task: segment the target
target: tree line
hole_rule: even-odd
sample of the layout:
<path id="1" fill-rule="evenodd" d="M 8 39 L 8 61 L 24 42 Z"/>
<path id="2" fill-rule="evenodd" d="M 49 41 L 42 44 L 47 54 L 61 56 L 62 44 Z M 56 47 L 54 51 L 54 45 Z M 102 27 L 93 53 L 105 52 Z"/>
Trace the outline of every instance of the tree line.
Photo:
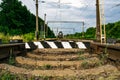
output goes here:
<path id="1" fill-rule="evenodd" d="M 120 39 L 120 21 L 116 21 L 118 22 L 110 23 L 109 23 L 105 25 L 106 31 L 106 35 L 107 39 L 111 38 L 116 39 Z M 81 38 L 90 39 L 95 39 L 96 35 L 96 28 L 95 27 L 91 27 L 87 29 L 86 32 L 82 33 L 83 32 L 79 33 L 71 34 L 66 35 L 67 38 L 79 38 L 83 39 Z M 83 36 L 84 33 L 84 38 Z"/>
<path id="2" fill-rule="evenodd" d="M 18 35 L 30 33 L 35 33 L 36 19 L 35 15 L 30 12 L 25 5 L 23 5 L 21 1 L 15 0 L 2 0 L 2 3 L 0 5 L 0 32 L 4 33 L 5 34 L 14 35 Z M 48 33 L 47 37 L 55 37 L 54 32 L 53 34 L 53 30 L 52 32 L 49 27 L 46 25 L 48 27 L 47 31 L 48 30 L 47 34 Z M 43 30 L 42 29 L 40 26 L 43 26 L 44 25 L 44 21 L 39 17 L 39 22 L 38 22 L 39 24 L 39 31 Z"/>

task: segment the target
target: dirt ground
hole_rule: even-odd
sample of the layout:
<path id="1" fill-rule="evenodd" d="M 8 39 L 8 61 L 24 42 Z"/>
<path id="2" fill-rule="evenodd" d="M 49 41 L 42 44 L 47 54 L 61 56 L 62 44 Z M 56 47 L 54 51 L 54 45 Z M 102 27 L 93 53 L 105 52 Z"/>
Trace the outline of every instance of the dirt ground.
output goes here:
<path id="1" fill-rule="evenodd" d="M 7 71 L 14 75 L 18 75 L 22 74 L 23 75 L 27 75 L 27 77 L 23 76 L 23 78 L 21 79 L 20 77 L 20 80 L 22 80 L 24 78 L 30 79 L 29 78 L 28 76 L 32 76 L 37 77 L 39 76 L 43 78 L 38 78 L 36 79 L 38 80 L 120 80 L 120 76 L 119 65 L 115 65 L 114 62 L 115 61 L 108 61 L 106 55 L 104 55 L 90 54 L 84 50 L 76 49 L 38 49 L 28 53 L 27 54 L 26 56 L 17 56 L 15 59 L 15 63 L 14 65 L 10 65 L 7 63 L 1 63 L 0 66 L 0 77 L 2 72 Z M 33 79 L 33 80 L 37 80 L 35 79 Z"/>

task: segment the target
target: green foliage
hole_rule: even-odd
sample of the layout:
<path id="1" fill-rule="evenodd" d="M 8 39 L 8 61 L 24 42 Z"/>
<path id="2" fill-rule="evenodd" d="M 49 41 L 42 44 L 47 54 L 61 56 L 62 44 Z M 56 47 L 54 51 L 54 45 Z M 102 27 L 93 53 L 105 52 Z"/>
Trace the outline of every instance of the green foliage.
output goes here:
<path id="1" fill-rule="evenodd" d="M 86 69 L 88 69 L 101 66 L 101 62 L 99 61 L 88 61 L 84 60 L 81 64 L 81 68 Z"/>
<path id="2" fill-rule="evenodd" d="M 13 49 L 11 47 L 10 51 L 9 64 L 11 65 L 15 64 L 15 58 L 13 54 Z"/>
<path id="3" fill-rule="evenodd" d="M 118 38 L 116 39 L 120 38 L 120 21 L 113 23 L 108 23 L 106 26 L 106 33 L 108 38 Z"/>
<path id="4" fill-rule="evenodd" d="M 89 67 L 89 63 L 86 61 L 85 61 L 81 63 L 81 67 L 85 69 L 88 69 Z"/>
<path id="5" fill-rule="evenodd" d="M 65 36 L 66 38 L 75 39 L 81 39 L 82 37 L 82 33 L 77 33 L 73 34 L 69 34 Z"/>
<path id="6" fill-rule="evenodd" d="M 89 39 L 94 39 L 95 37 L 95 33 L 96 29 L 94 27 L 90 27 L 90 29 L 89 27 L 85 33 L 84 32 L 84 36 L 83 38 L 83 33 L 81 32 L 82 33 L 78 33 L 66 35 L 67 38 L 71 38 L 84 39 L 82 38 Z"/>
<path id="7" fill-rule="evenodd" d="M 2 41 L 2 43 L 8 43 L 10 38 L 9 34 L 4 35 L 6 34 L 2 33 L 0 33 L 0 38 Z"/>
<path id="8" fill-rule="evenodd" d="M 106 24 L 106 34 L 107 38 L 111 38 L 120 39 L 120 21 L 114 23 L 110 23 Z M 96 32 L 96 28 L 92 27 L 88 28 L 84 34 L 85 34 L 84 38 L 86 39 L 95 39 Z M 78 33 L 66 35 L 67 38 L 79 38 L 77 39 L 83 38 L 82 36 L 82 32 L 80 33 Z"/>
<path id="9" fill-rule="evenodd" d="M 53 67 L 49 64 L 47 64 L 43 66 L 44 69 L 48 69 L 47 70 L 52 68 Z"/>
<path id="10" fill-rule="evenodd" d="M 0 13 L 0 18 L 1 16 L 0 21 L 0 25 L 5 26 L 7 26 L 9 30 L 7 33 L 11 32 L 12 30 L 16 32 L 17 32 L 17 28 L 18 29 L 20 29 L 18 32 L 20 31 L 24 31 L 25 29 L 24 27 L 22 30 L 22 27 L 25 22 L 21 21 L 26 18 L 26 16 L 22 16 L 27 13 L 28 15 L 28 12 L 23 12 L 25 13 L 21 12 L 22 10 L 25 11 L 28 9 L 24 6 L 22 6 L 22 3 L 20 1 L 16 0 L 10 0 L 12 1 L 6 0 L 2 0 L 2 2 L 0 6 L 2 9 Z"/>
<path id="11" fill-rule="evenodd" d="M 80 50 L 78 53 L 78 55 L 80 55 L 84 54 L 85 51 L 84 50 Z"/>
<path id="12" fill-rule="evenodd" d="M 35 34 L 33 33 L 28 33 L 26 34 L 25 34 L 22 36 L 24 41 L 26 42 L 33 41 L 35 37 Z"/>
<path id="13" fill-rule="evenodd" d="M 48 28 L 48 32 L 46 37 L 49 38 L 55 38 L 55 34 L 54 33 L 52 30 L 50 30 L 49 26 Z"/>
<path id="14" fill-rule="evenodd" d="M 16 76 L 11 74 L 10 73 L 6 71 L 5 73 L 4 71 L 0 77 L 0 80 L 15 80 L 16 78 Z"/>
<path id="15" fill-rule="evenodd" d="M 74 35 L 72 34 L 68 34 L 63 37 L 73 39 Z"/>
<path id="16" fill-rule="evenodd" d="M 9 29 L 7 26 L 0 26 L 0 32 L 6 34 L 8 33 Z"/>
<path id="17" fill-rule="evenodd" d="M 86 59 L 84 55 L 83 57 L 82 54 L 84 54 L 84 51 L 82 50 L 79 52 L 78 53 L 79 58 L 77 59 L 82 60 Z"/>
<path id="18" fill-rule="evenodd" d="M 106 34 L 108 38 L 112 37 L 111 30 L 114 25 L 114 23 L 108 23 L 106 26 Z"/>
<path id="19" fill-rule="evenodd" d="M 92 39 L 96 38 L 95 37 L 96 29 L 97 28 L 91 27 L 89 28 L 88 28 L 85 34 L 85 38 Z"/>
<path id="20" fill-rule="evenodd" d="M 100 53 L 99 58 L 100 56 L 101 63 L 102 65 L 106 63 L 109 56 L 109 53 L 107 51 L 107 45 L 104 50 L 104 52 Z"/>
<path id="21" fill-rule="evenodd" d="M 35 29 L 36 23 L 36 19 L 35 15 L 34 15 L 31 13 L 30 12 L 25 5 L 23 5 L 21 1 L 17 0 L 2 0 L 2 3 L 0 5 L 0 10 L 1 8 L 0 13 L 0 32 L 4 33 L 5 34 L 9 33 L 11 35 L 18 35 L 25 34 L 34 33 L 36 28 Z M 44 21 L 40 18 L 38 18 L 39 24 L 38 23 L 39 29 L 40 32 L 41 30 L 41 26 L 43 26 Z M 54 37 L 54 33 L 48 29 L 48 37 Z"/>

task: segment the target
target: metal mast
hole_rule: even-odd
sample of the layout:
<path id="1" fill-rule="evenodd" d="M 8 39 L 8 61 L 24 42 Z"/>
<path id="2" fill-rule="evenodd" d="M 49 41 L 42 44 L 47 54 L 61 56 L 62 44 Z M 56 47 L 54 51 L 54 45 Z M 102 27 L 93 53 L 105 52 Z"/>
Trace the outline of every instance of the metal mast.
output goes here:
<path id="1" fill-rule="evenodd" d="M 38 0 L 36 0 L 36 29 L 35 33 L 36 39 L 37 41 L 39 39 L 39 35 L 38 26 Z"/>
<path id="2" fill-rule="evenodd" d="M 84 27 L 85 23 L 83 21 L 82 33 L 82 38 L 84 38 Z"/>
<path id="3" fill-rule="evenodd" d="M 101 35 L 100 32 L 101 34 L 100 30 L 101 32 L 100 27 L 100 13 L 99 0 L 96 0 L 96 39 L 99 43 L 101 39 Z"/>
<path id="4" fill-rule="evenodd" d="M 101 26 L 100 24 L 101 32 L 101 43 L 106 43 L 106 32 L 105 25 L 105 21 L 104 8 L 104 0 L 101 0 Z"/>
<path id="5" fill-rule="evenodd" d="M 44 40 L 46 37 L 46 14 L 44 14 Z"/>

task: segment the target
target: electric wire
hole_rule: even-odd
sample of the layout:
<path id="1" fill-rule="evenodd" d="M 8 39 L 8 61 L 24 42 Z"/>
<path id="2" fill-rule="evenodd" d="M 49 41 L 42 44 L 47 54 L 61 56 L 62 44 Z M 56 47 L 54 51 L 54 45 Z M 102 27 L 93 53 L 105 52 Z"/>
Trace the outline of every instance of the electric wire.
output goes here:
<path id="1" fill-rule="evenodd" d="M 81 17 L 81 20 L 82 18 L 83 20 L 84 18 L 87 23 L 85 24 L 90 24 L 89 21 L 89 19 L 85 19 L 85 18 L 90 17 L 88 16 L 92 16 L 95 17 L 95 13 L 92 12 L 95 12 L 95 4 L 96 6 L 95 1 L 96 0 L 87 0 L 85 1 L 82 0 L 79 2 L 86 6 L 83 7 L 83 9 L 81 8 L 78 9 L 82 11 L 78 11 L 79 13 L 77 15 L 76 14 L 74 15 L 74 12 L 72 13 L 74 16 L 76 15 L 76 16 L 75 18 L 71 16 L 71 18 L 69 15 L 69 18 L 75 20 L 76 19 L 77 20 L 77 16 L 82 16 Z M 62 6 L 58 5 L 57 3 L 58 0 L 56 0 L 56 2 L 54 1 L 53 5 L 54 4 L 59 7 L 59 6 L 63 8 L 60 8 L 62 9 L 54 8 L 54 14 L 52 17 L 49 12 L 47 13 L 51 20 L 53 18 L 54 21 L 56 18 L 59 19 L 58 16 L 61 18 L 68 14 L 70 12 L 69 10 L 73 11 L 71 10 L 74 10 L 69 8 L 71 8 L 71 6 L 67 4 L 61 4 Z M 115 11 L 113 10 L 117 10 L 119 11 L 116 11 L 116 14 L 120 13 L 120 12 L 118 9 L 120 7 L 120 3 L 117 3 L 117 1 L 115 2 L 114 0 L 114 3 L 110 3 L 106 1 L 105 4 L 105 10 L 107 10 L 107 13 L 105 13 L 107 19 L 106 19 L 108 23 L 108 19 L 111 17 L 110 13 L 111 15 L 111 12 Z M 35 1 L 31 0 L 33 1 L 24 0 L 24 3 L 27 3 L 28 5 L 35 6 L 35 3 L 32 3 Z M 43 8 L 47 8 L 43 11 L 46 12 L 48 11 L 44 11 L 48 8 L 49 10 L 48 4 L 51 5 L 53 3 L 51 2 L 46 0 L 46 6 L 45 4 Z M 31 7 L 30 10 L 31 11 L 35 10 L 35 7 Z M 63 6 L 67 6 L 68 6 L 68 10 L 67 9 L 64 9 Z M 112 15 L 113 18 L 114 17 L 119 16 L 117 15 Z M 110 8 L 106 8 L 106 7 L 106 5 L 108 5 L 109 3 L 109 6 L 107 6 L 108 7 Z M 63 14 L 65 11 L 66 14 L 65 15 Z M 61 16 L 59 16 L 59 13 L 61 13 Z M 72 27 L 74 25 L 75 27 L 75 24 L 72 24 Z M 90 9 L 89 8 L 92 6 L 92 8 Z M 58 11 L 62 10 L 61 11 L 61 12 Z M 118 18 L 115 19 L 118 20 Z M 94 9 L 92 9 L 93 8 L 94 6 Z M 79 20 L 80 17 L 78 18 Z M 51 4 L 49 4 L 50 2 Z M 67 10 L 68 12 L 67 14 Z M 85 17 L 84 15 L 85 13 Z"/>

